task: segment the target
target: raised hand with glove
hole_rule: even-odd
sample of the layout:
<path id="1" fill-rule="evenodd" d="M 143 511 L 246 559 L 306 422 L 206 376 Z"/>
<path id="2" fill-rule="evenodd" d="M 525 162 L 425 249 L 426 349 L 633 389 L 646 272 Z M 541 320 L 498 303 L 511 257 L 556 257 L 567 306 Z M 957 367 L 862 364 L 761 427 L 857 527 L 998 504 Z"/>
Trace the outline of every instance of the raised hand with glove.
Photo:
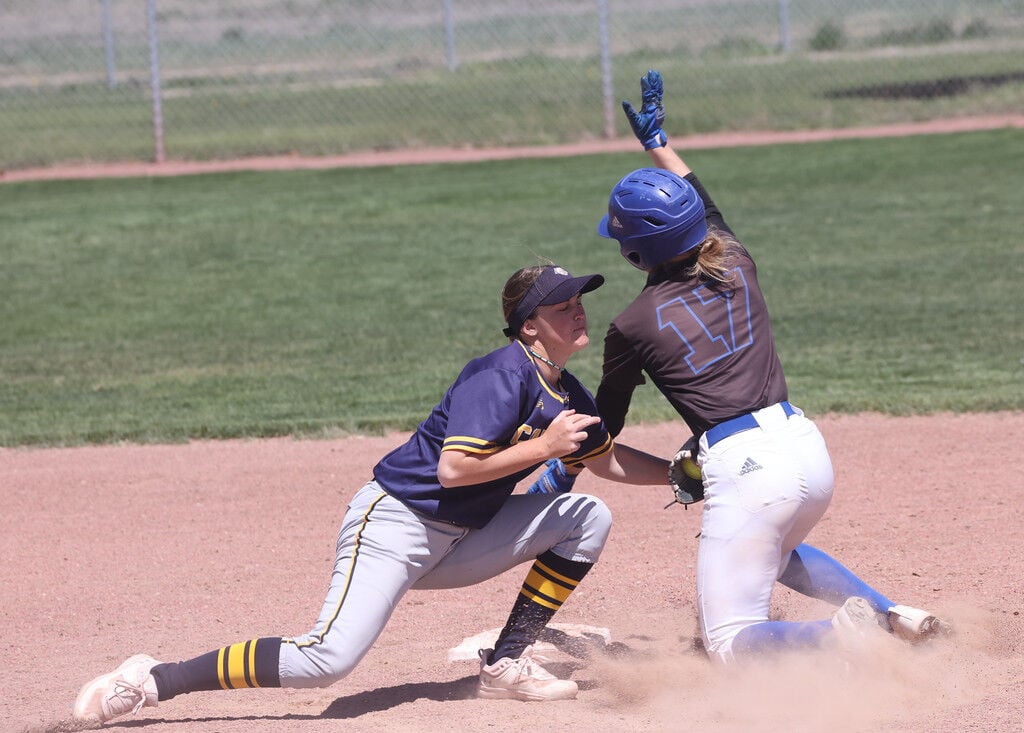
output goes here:
<path id="1" fill-rule="evenodd" d="M 660 72 L 650 69 L 645 76 L 641 78 L 641 85 L 642 97 L 640 111 L 636 110 L 629 101 L 623 100 L 622 106 L 633 132 L 646 150 L 663 147 L 667 144 L 667 137 L 662 128 L 665 116 L 662 100 L 663 94 L 663 84 Z"/>

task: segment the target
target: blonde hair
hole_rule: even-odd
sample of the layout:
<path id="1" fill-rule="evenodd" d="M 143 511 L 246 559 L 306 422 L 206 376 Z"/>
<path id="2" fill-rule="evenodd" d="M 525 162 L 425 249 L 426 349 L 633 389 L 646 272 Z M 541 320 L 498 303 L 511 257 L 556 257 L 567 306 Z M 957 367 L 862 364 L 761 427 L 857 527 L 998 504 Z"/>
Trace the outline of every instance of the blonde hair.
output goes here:
<path id="1" fill-rule="evenodd" d="M 692 264 L 686 268 L 685 273 L 688 277 L 695 277 L 702 280 L 715 282 L 725 285 L 731 284 L 734 276 L 732 270 L 738 251 L 738 243 L 732 236 L 718 229 L 710 228 L 707 235 L 703 241 L 697 248 L 697 254 Z M 670 261 L 676 263 L 693 259 L 693 253 L 689 252 Z"/>

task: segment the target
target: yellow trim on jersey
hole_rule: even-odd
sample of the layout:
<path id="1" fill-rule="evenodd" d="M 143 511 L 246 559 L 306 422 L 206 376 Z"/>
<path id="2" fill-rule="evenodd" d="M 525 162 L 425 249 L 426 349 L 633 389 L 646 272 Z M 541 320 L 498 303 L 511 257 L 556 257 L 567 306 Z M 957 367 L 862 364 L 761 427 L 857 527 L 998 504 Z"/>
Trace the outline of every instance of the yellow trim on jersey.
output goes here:
<path id="1" fill-rule="evenodd" d="M 539 368 L 536 361 L 525 344 L 521 341 L 517 340 L 516 342 L 521 348 L 534 366 L 536 374 L 542 387 L 552 396 L 564 404 L 567 398 L 567 393 L 561 393 L 554 389 L 547 381 L 544 377 Z"/>
<path id="2" fill-rule="evenodd" d="M 468 453 L 481 454 L 488 454 L 498 452 L 502 447 L 492 441 L 488 441 L 470 436 L 448 436 L 444 441 L 441 448 L 442 452 L 448 450 L 457 450 Z"/>
<path id="3" fill-rule="evenodd" d="M 575 465 L 607 453 L 613 446 L 613 441 L 609 433 L 603 444 L 582 456 L 565 456 L 563 462 L 570 462 Z"/>
<path id="4" fill-rule="evenodd" d="M 567 393 L 561 393 L 557 391 L 546 382 L 538 368 L 536 372 L 542 387 L 557 400 L 564 405 L 567 398 Z"/>

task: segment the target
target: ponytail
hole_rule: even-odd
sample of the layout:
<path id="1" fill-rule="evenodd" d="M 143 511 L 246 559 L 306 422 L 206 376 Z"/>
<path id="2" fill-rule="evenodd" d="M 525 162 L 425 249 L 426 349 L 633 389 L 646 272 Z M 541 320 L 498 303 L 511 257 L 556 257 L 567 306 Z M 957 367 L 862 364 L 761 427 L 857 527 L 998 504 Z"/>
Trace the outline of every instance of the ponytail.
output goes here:
<path id="1" fill-rule="evenodd" d="M 695 277 L 707 281 L 713 281 L 723 285 L 730 285 L 733 278 L 732 267 L 735 260 L 737 242 L 731 236 L 720 230 L 711 228 L 703 242 L 698 246 L 697 257 L 686 270 L 687 277 Z"/>

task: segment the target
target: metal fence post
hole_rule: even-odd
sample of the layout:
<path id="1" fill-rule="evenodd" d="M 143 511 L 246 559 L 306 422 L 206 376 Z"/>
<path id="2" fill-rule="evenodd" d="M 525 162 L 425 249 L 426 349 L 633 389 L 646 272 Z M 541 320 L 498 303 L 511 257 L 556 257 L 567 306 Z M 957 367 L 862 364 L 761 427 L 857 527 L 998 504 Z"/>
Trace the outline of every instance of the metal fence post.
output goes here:
<path id="1" fill-rule="evenodd" d="M 318 0 L 198 2 L 179 0 L 83 0 L 61 3 L 0 0 L 0 168 L 10 169 L 75 160 L 163 160 L 274 155 L 318 155 L 422 147 L 560 144 L 585 134 L 602 141 L 632 134 L 619 106 L 636 79 L 630 69 L 648 55 L 676 68 L 698 69 L 706 83 L 692 85 L 692 96 L 721 106 L 713 114 L 689 121 L 701 131 L 846 127 L 969 114 L 982 106 L 988 115 L 1020 115 L 1024 90 L 1017 82 L 1024 43 L 1023 0 L 950 4 L 974 9 L 936 19 L 932 2 L 887 0 L 868 3 L 783 0 L 424 0 Z M 479 84 L 486 78 L 488 99 L 518 100 L 530 124 L 481 108 Z M 561 93 L 570 111 L 551 119 L 540 114 Z M 751 80 L 742 68 L 756 69 L 762 94 L 745 93 Z M 83 11 L 82 22 L 73 14 L 32 11 L 67 5 Z M 163 64 L 168 65 L 169 112 L 162 111 Z M 763 47 L 778 60 L 799 64 L 764 64 Z M 143 130 L 146 95 L 150 93 L 149 130 Z M 980 81 L 952 88 L 949 79 Z M 542 137 L 536 133 L 537 120 L 548 120 Z M 861 97 L 886 101 L 856 104 Z M 526 96 L 523 84 L 537 89 Z"/>
<path id="2" fill-rule="evenodd" d="M 115 88 L 117 84 L 115 63 L 114 56 L 114 47 L 111 12 L 110 5 L 110 0 L 102 0 L 102 20 L 106 67 L 107 75 L 107 86 L 111 89 Z"/>
<path id="3" fill-rule="evenodd" d="M 613 100 L 613 91 L 612 68 L 610 45 L 609 16 L 608 0 L 597 0 L 598 6 L 600 55 L 601 63 L 602 89 L 604 108 L 605 138 L 612 139 L 616 136 Z"/>
<path id="4" fill-rule="evenodd" d="M 455 71 L 457 67 L 456 52 L 454 29 L 454 24 L 451 5 L 451 0 L 443 0 L 443 20 L 446 43 L 446 52 L 447 64 L 449 71 Z"/>
<path id="5" fill-rule="evenodd" d="M 163 119 L 161 93 L 159 53 L 157 37 L 156 0 L 147 0 L 147 19 L 149 42 L 152 107 L 155 153 L 155 162 L 161 163 L 165 160 Z"/>
<path id="6" fill-rule="evenodd" d="M 789 53 L 791 49 L 790 31 L 788 9 L 788 0 L 779 0 L 778 6 L 779 10 L 780 42 L 780 50 L 784 53 Z"/>

